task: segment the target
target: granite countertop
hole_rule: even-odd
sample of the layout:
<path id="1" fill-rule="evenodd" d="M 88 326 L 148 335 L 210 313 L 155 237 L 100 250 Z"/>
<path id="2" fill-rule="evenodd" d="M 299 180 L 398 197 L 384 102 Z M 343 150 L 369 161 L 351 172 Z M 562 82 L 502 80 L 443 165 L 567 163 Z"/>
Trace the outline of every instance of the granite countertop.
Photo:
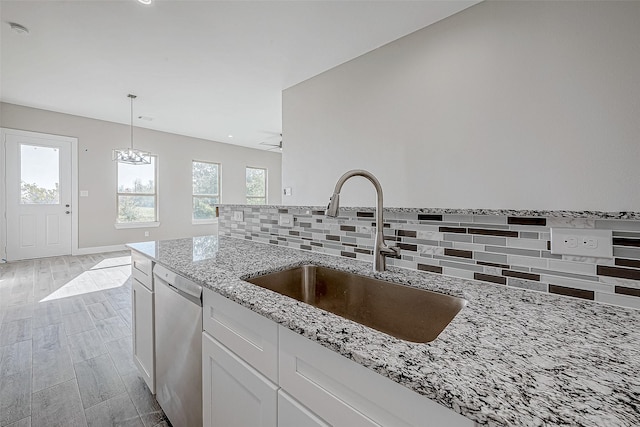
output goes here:
<path id="1" fill-rule="evenodd" d="M 370 263 L 227 237 L 206 236 L 165 241 L 136 243 L 128 246 L 161 264 L 320 344 L 357 362 L 483 425 L 508 426 L 578 425 L 583 426 L 640 426 L 640 311 L 569 298 L 393 267 L 383 273 L 373 273 Z M 424 344 L 407 342 L 246 282 L 241 279 L 306 263 L 332 267 L 466 298 L 469 303 L 433 342 Z"/>
<path id="2" fill-rule="evenodd" d="M 478 215 L 492 216 L 493 215 L 523 217 L 544 217 L 567 218 L 615 219 L 619 219 L 640 220 L 640 212 L 628 211 L 578 211 L 556 210 L 490 209 L 478 208 L 474 209 L 452 208 L 414 208 L 384 207 L 384 212 L 428 214 Z M 375 211 L 375 208 L 370 206 L 364 207 L 340 206 L 340 211 L 344 213 L 350 211 Z M 236 204 L 226 204 L 222 206 L 242 209 L 247 208 L 256 208 L 256 205 Z M 327 206 L 295 206 L 296 209 L 319 210 L 324 211 Z M 278 209 L 290 207 L 282 205 L 260 205 L 260 209 Z"/>

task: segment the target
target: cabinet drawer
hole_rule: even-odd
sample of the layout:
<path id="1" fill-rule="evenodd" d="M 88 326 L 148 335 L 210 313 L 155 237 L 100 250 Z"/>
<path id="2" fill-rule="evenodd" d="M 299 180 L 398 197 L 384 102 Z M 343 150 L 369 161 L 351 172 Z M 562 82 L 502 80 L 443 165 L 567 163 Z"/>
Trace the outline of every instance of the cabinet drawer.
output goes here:
<path id="1" fill-rule="evenodd" d="M 365 427 L 382 426 L 407 427 L 411 426 L 430 427 L 474 427 L 474 422 L 424 397 L 377 373 L 285 328 L 280 325 L 279 338 L 279 385 L 288 393 L 328 423 L 334 426 Z"/>
<path id="2" fill-rule="evenodd" d="M 133 250 L 131 253 L 132 276 L 150 290 L 153 291 L 152 270 L 153 266 L 153 262 L 148 258 L 140 254 Z"/>
<path id="3" fill-rule="evenodd" d="M 203 294 L 203 329 L 273 382 L 277 382 L 278 376 L 278 324 L 222 296 L 215 292 L 205 288 Z"/>

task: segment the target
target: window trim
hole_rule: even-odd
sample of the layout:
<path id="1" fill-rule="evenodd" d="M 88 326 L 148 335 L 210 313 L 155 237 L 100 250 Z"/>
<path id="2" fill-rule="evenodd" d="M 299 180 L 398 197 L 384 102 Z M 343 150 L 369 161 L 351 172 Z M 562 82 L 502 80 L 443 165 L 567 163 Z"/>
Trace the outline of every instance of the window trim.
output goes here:
<path id="1" fill-rule="evenodd" d="M 192 225 L 198 225 L 217 224 L 218 222 L 218 218 L 213 218 L 211 219 L 192 219 Z"/>
<path id="2" fill-rule="evenodd" d="M 160 226 L 160 222 L 155 221 L 157 222 L 147 222 L 125 223 L 115 223 L 114 225 L 115 229 L 123 229 L 146 228 L 151 228 L 158 227 Z"/>
<path id="3" fill-rule="evenodd" d="M 192 202 L 191 217 L 192 225 L 197 225 L 214 224 L 218 223 L 217 217 L 204 219 L 196 219 L 193 217 L 194 213 L 193 204 L 194 198 L 206 198 L 217 197 L 218 201 L 217 204 L 222 204 L 222 198 L 221 191 L 222 187 L 221 178 L 221 163 L 210 161 L 192 159 L 192 198 L 191 196 Z M 198 163 L 203 163 L 213 165 L 217 165 L 218 185 L 218 194 L 194 194 L 193 183 L 193 164 L 197 162 Z"/>
<path id="4" fill-rule="evenodd" d="M 247 201 L 250 199 L 260 199 L 264 198 L 264 205 L 268 205 L 268 168 L 264 167 L 245 166 L 245 201 L 247 205 L 251 204 Z M 247 193 L 246 173 L 247 169 L 255 169 L 264 170 L 265 174 L 265 190 L 264 197 L 250 196 Z"/>
<path id="5" fill-rule="evenodd" d="M 158 155 L 152 154 L 154 169 L 154 185 L 155 193 L 122 193 L 118 191 L 118 181 L 119 177 L 118 172 L 118 166 L 119 162 L 116 162 L 116 188 L 115 219 L 114 228 L 119 229 L 141 228 L 160 227 L 159 208 L 159 188 L 158 177 L 159 175 L 158 168 L 159 170 Z M 119 196 L 132 196 L 130 195 L 145 196 L 154 196 L 154 201 L 155 221 L 129 222 L 118 222 L 119 206 Z"/>

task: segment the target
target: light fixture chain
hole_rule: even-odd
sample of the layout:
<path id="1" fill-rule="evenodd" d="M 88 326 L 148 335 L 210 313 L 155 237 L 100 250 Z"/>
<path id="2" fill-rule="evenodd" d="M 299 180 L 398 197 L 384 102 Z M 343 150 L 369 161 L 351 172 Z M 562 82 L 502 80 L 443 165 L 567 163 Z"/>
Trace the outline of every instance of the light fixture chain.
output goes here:
<path id="1" fill-rule="evenodd" d="M 136 97 L 136 95 L 130 94 L 128 96 L 130 99 L 130 121 L 131 127 L 130 131 L 131 135 L 130 142 L 131 149 L 133 150 L 133 132 L 134 134 L 133 125 L 133 102 Z"/>

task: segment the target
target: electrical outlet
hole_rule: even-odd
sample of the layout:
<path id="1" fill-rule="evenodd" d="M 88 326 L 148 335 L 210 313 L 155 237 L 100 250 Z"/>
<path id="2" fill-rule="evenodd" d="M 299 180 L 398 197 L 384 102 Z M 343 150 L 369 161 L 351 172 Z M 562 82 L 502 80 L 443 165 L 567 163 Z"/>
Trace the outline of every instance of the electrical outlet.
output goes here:
<path id="1" fill-rule="evenodd" d="M 278 224 L 283 227 L 293 227 L 294 225 L 294 218 L 293 214 L 280 214 L 279 216 L 279 220 Z"/>
<path id="2" fill-rule="evenodd" d="M 291 187 L 288 187 L 284 188 L 284 195 L 287 196 L 291 196 L 292 194 L 292 189 Z"/>
<path id="3" fill-rule="evenodd" d="M 574 236 L 566 236 L 561 242 L 562 245 L 567 248 L 577 248 L 578 246 L 578 239 Z"/>
<path id="4" fill-rule="evenodd" d="M 568 228 L 551 228 L 551 254 L 572 255 L 609 258 L 613 258 L 612 235 L 611 230 L 582 229 Z"/>
<path id="5" fill-rule="evenodd" d="M 145 231 L 144 234 L 145 237 L 149 237 L 150 236 L 150 232 L 149 231 Z"/>
<path id="6" fill-rule="evenodd" d="M 244 219 L 243 211 L 234 211 L 233 214 L 233 219 L 234 221 L 238 221 L 242 222 Z"/>

